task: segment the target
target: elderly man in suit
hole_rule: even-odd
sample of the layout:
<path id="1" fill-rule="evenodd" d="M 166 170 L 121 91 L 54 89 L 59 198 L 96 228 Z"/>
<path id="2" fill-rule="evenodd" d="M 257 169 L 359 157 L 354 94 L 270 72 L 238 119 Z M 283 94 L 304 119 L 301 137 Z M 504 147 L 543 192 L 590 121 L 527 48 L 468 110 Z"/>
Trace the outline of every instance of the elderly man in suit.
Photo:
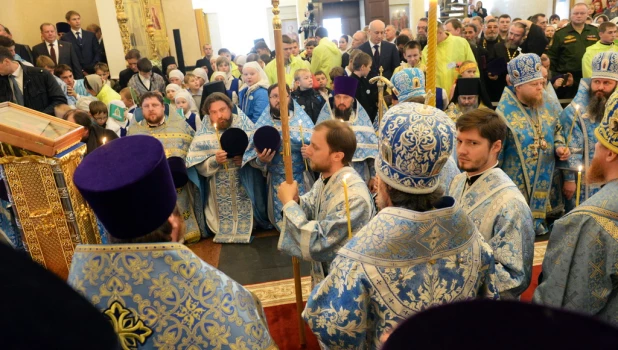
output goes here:
<path id="1" fill-rule="evenodd" d="M 71 10 L 66 14 L 65 18 L 71 27 L 70 31 L 62 36 L 61 40 L 71 43 L 75 49 L 80 64 L 85 71 L 94 73 L 94 65 L 101 60 L 99 43 L 94 33 L 87 31 L 81 29 L 81 17 L 79 13 Z"/>
<path id="2" fill-rule="evenodd" d="M 49 56 L 56 65 L 63 64 L 70 66 L 75 73 L 74 75 L 76 79 L 83 79 L 82 69 L 75 50 L 70 42 L 58 42 L 57 33 L 55 25 L 48 23 L 44 23 L 40 25 L 41 34 L 44 40 L 42 43 L 35 45 L 32 49 L 34 62 L 40 56 Z"/>
<path id="3" fill-rule="evenodd" d="M 374 20 L 369 25 L 369 40 L 360 46 L 359 47 L 360 50 L 368 54 L 373 58 L 371 70 L 368 76 L 369 79 L 379 75 L 379 68 L 383 66 L 383 76 L 390 80 L 394 70 L 400 65 L 399 53 L 395 45 L 384 40 L 385 30 L 385 23 L 379 20 Z"/>

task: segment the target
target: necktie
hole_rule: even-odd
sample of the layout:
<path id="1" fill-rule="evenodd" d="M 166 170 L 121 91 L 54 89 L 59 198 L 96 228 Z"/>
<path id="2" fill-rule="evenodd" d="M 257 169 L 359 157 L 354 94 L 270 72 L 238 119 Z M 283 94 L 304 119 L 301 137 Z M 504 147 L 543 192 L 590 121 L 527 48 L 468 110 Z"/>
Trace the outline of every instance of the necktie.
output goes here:
<path id="1" fill-rule="evenodd" d="M 379 66 L 380 66 L 380 59 L 379 44 L 378 46 L 377 44 L 372 47 L 375 49 L 373 57 L 372 70 L 373 70 L 377 71 Z"/>
<path id="2" fill-rule="evenodd" d="M 50 48 L 50 55 L 53 62 L 57 65 L 57 61 L 55 49 L 53 44 L 49 44 Z"/>
<path id="3" fill-rule="evenodd" d="M 22 106 L 24 106 L 24 98 L 21 89 L 20 89 L 17 81 L 15 76 L 9 74 L 9 78 L 13 86 L 14 101 L 18 104 Z"/>
<path id="4" fill-rule="evenodd" d="M 78 44 L 80 46 L 82 46 L 82 42 L 81 31 L 77 31 L 79 32 L 76 32 Z"/>

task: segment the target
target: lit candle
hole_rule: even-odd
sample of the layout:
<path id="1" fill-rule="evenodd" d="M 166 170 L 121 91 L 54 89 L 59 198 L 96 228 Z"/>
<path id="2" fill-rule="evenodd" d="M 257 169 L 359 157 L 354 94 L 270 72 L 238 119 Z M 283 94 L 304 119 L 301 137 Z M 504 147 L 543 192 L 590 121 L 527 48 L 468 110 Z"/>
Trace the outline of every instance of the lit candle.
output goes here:
<path id="1" fill-rule="evenodd" d="M 352 234 L 351 217 L 349 201 L 348 192 L 347 177 L 350 175 L 346 175 L 343 177 L 344 195 L 345 203 L 346 207 L 346 211 L 348 228 L 348 237 L 352 239 Z"/>
<path id="2" fill-rule="evenodd" d="M 304 139 L 303 129 L 302 125 L 302 121 L 299 121 L 299 127 L 300 133 L 301 143 L 303 147 L 305 146 Z M 305 166 L 305 170 L 308 171 L 307 159 L 303 159 Z"/>
<path id="3" fill-rule="evenodd" d="M 580 165 L 578 169 L 577 187 L 576 190 L 576 206 L 579 206 L 580 202 L 581 185 L 582 173 L 582 166 Z"/>
<path id="4" fill-rule="evenodd" d="M 107 138 L 105 137 L 103 137 L 102 142 L 103 145 L 106 144 L 107 140 Z"/>
<path id="5" fill-rule="evenodd" d="M 437 17 L 438 13 L 437 8 L 437 0 L 430 0 L 429 5 L 428 17 L 427 46 L 426 78 L 426 91 L 431 94 L 429 97 L 428 105 L 435 107 L 436 105 L 436 76 L 437 68 L 436 70 L 437 48 Z"/>
<path id="6" fill-rule="evenodd" d="M 216 123 L 213 124 L 215 131 L 215 132 L 220 148 L 221 150 L 222 148 L 222 147 L 219 134 L 218 132 L 217 125 Z M 225 170 L 227 170 L 228 169 L 227 164 L 226 162 L 224 165 Z"/>

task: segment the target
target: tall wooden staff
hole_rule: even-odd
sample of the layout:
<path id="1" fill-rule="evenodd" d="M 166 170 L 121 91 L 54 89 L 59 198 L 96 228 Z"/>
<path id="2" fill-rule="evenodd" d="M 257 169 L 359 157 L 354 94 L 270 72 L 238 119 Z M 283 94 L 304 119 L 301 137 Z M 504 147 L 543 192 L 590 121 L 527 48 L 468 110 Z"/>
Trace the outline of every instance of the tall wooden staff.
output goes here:
<path id="1" fill-rule="evenodd" d="M 292 168 L 291 145 L 290 141 L 288 107 L 288 98 L 286 86 L 284 56 L 283 58 L 282 23 L 279 16 L 279 0 L 272 0 L 273 10 L 273 23 L 276 55 L 277 77 L 278 88 L 280 99 L 280 116 L 282 129 L 283 149 L 283 158 L 284 162 L 286 183 L 291 184 L 294 182 Z M 301 316 L 303 309 L 303 303 L 300 272 L 300 264 L 298 258 L 292 257 L 296 301 L 299 330 L 300 342 L 301 347 L 305 347 L 306 343 L 304 323 Z"/>
<path id="2" fill-rule="evenodd" d="M 427 54 L 426 71 L 426 91 L 429 98 L 427 104 L 434 107 L 436 106 L 436 71 L 437 37 L 437 0 L 430 0 L 428 15 L 429 15 L 428 22 Z"/>

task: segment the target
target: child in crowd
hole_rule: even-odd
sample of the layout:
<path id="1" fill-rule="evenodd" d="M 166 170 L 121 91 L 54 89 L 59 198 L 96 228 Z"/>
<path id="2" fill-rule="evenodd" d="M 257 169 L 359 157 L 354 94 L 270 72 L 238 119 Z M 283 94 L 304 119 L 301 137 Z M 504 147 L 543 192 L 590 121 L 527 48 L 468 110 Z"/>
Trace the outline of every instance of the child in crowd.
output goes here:
<path id="1" fill-rule="evenodd" d="M 301 56 L 303 59 L 309 62 L 311 62 L 312 57 L 312 53 L 314 49 L 317 45 L 317 42 L 313 40 L 309 40 L 305 46 L 305 49 L 303 53 Z"/>
<path id="2" fill-rule="evenodd" d="M 376 84 L 371 84 L 367 77 L 371 69 L 373 59 L 368 53 L 360 52 L 354 56 L 352 61 L 353 73 L 351 77 L 358 80 L 358 84 L 356 94 L 356 98 L 366 111 L 372 122 L 375 121 L 378 110 L 377 106 L 378 100 L 378 93 Z"/>
<path id="3" fill-rule="evenodd" d="M 108 117 L 108 108 L 103 102 L 99 101 L 92 101 L 89 105 L 89 111 L 90 115 L 96 123 L 100 126 L 105 128 Z"/>
<path id="4" fill-rule="evenodd" d="M 325 101 L 330 101 L 333 96 L 332 95 L 332 90 L 328 88 L 328 79 L 323 71 L 319 70 L 314 74 L 314 75 L 319 86 L 317 90 Z"/>
<path id="5" fill-rule="evenodd" d="M 200 85 L 200 89 L 208 80 L 208 75 L 206 70 L 202 68 L 195 68 L 192 72 L 192 74 L 198 78 Z"/>
<path id="6" fill-rule="evenodd" d="M 221 57 L 223 57 L 227 58 L 229 67 L 229 72 L 236 78 L 240 78 L 242 73 L 241 72 L 238 68 L 238 66 L 234 63 L 233 58 L 231 53 L 228 49 L 224 48 L 220 48 L 217 54 Z"/>
<path id="7" fill-rule="evenodd" d="M 345 72 L 343 68 L 338 66 L 334 67 L 333 67 L 329 73 L 329 75 L 331 83 L 330 87 L 331 91 L 333 89 L 334 79 L 339 76 L 344 76 L 345 74 Z"/>
<path id="8" fill-rule="evenodd" d="M 95 74 L 99 75 L 103 81 L 103 83 L 109 86 L 113 89 L 115 88 L 116 83 L 112 80 L 110 78 L 110 71 L 108 65 L 105 63 L 100 62 L 94 65 Z"/>
<path id="9" fill-rule="evenodd" d="M 131 113 L 131 118 L 128 118 L 127 109 L 125 104 L 120 100 L 111 100 L 109 108 L 109 117 L 106 123 L 105 128 L 112 131 L 118 135 L 119 137 L 123 137 L 127 135 L 128 129 L 133 121 Z M 125 110 L 124 114 L 120 114 L 119 110 L 112 107 L 115 106 Z"/>
<path id="10" fill-rule="evenodd" d="M 174 69 L 169 72 L 168 76 L 170 84 L 176 84 L 184 88 L 186 88 L 184 85 L 184 75 L 180 70 Z"/>
<path id="11" fill-rule="evenodd" d="M 313 80 L 311 72 L 307 69 L 298 69 L 294 74 L 294 84 L 295 88 L 291 95 L 291 96 L 304 110 L 314 123 L 316 123 L 321 110 L 325 103 L 325 99 L 323 99 L 319 92 L 313 89 Z"/>
<path id="12" fill-rule="evenodd" d="M 121 100 L 125 105 L 127 109 L 126 111 L 126 115 L 127 119 L 131 119 L 133 115 L 133 113 L 136 107 L 137 107 L 130 92 L 130 88 L 127 87 L 122 89 L 119 93 L 121 97 Z"/>
<path id="13" fill-rule="evenodd" d="M 225 78 L 224 82 L 227 90 L 229 91 L 227 96 L 233 95 L 233 93 L 239 94 L 239 92 L 242 87 L 241 81 L 233 76 L 230 71 L 230 61 L 224 56 L 220 56 L 216 62 L 217 72 L 221 72 L 225 73 Z M 215 81 L 213 73 L 210 81 Z"/>
<path id="14" fill-rule="evenodd" d="M 269 99 L 267 90 L 270 85 L 265 72 L 257 62 L 248 62 L 243 68 L 243 80 L 245 84 L 244 88 L 239 92 L 240 108 L 254 124 L 268 105 L 269 107 Z"/>
<path id="15" fill-rule="evenodd" d="M 165 102 L 169 104 L 169 114 L 172 115 L 176 113 L 175 96 L 182 88 L 179 85 L 175 84 L 168 84 L 166 87 L 166 97 L 167 101 Z"/>
<path id="16" fill-rule="evenodd" d="M 459 64 L 457 68 L 459 74 L 458 78 L 472 78 L 476 77 L 478 69 L 476 62 L 470 61 L 464 61 Z M 457 82 L 456 80 L 450 91 L 449 100 L 453 97 Z"/>
<path id="17" fill-rule="evenodd" d="M 56 65 L 50 57 L 44 55 L 40 55 L 36 60 L 36 67 L 44 69 L 51 73 L 62 90 L 67 100 L 68 105 L 75 106 L 76 102 L 77 102 L 77 98 L 72 95 L 68 95 L 68 87 L 66 83 L 61 79 L 55 75 L 54 76 L 54 72 Z"/>
<path id="18" fill-rule="evenodd" d="M 190 125 L 192 129 L 196 131 L 200 128 L 201 124 L 201 120 L 197 115 L 197 107 L 195 104 L 194 100 L 187 90 L 182 90 L 175 94 L 175 106 L 180 115 L 184 116 L 186 122 Z"/>
<path id="19" fill-rule="evenodd" d="M 195 105 L 200 105 L 202 96 L 202 88 L 198 77 L 191 73 L 189 73 L 185 75 L 185 79 L 184 81 L 188 91 L 189 91 L 192 96 L 195 103 Z"/>
<path id="20" fill-rule="evenodd" d="M 353 70 L 354 72 L 353 65 L 354 57 L 358 54 L 362 52 L 364 52 L 358 49 L 353 49 L 348 52 L 349 58 L 349 62 L 347 66 L 345 67 L 344 71 L 345 71 L 344 75 L 347 76 L 352 76 Z"/>

